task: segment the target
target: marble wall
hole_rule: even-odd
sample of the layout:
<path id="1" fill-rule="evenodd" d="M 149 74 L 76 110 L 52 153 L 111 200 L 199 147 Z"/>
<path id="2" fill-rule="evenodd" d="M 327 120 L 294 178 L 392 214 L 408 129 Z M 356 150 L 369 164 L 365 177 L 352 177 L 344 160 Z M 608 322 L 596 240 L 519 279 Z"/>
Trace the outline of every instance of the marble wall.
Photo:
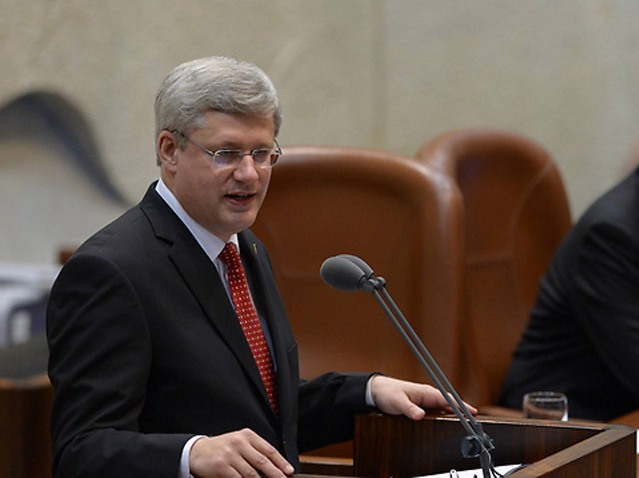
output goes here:
<path id="1" fill-rule="evenodd" d="M 274 79 L 283 100 L 284 122 L 280 137 L 282 145 L 309 144 L 375 147 L 413 156 L 421 144 L 446 130 L 474 126 L 490 126 L 518 131 L 538 141 L 554 155 L 564 177 L 575 216 L 626 171 L 629 151 L 639 131 L 638 85 L 639 3 L 634 0 L 191 0 L 178 1 L 156 0 L 0 0 L 0 108 L 33 91 L 56 95 L 78 110 L 89 127 L 82 134 L 93 138 L 104 175 L 126 199 L 122 203 L 101 194 L 92 181 L 69 161 L 63 148 L 48 140 L 34 141 L 34 134 L 0 134 L 0 218 L 4 235 L 0 245 L 0 261 L 54 262 L 60 245 L 75 244 L 137 200 L 158 173 L 153 154 L 153 97 L 162 77 L 178 62 L 218 53 L 256 62 Z"/>

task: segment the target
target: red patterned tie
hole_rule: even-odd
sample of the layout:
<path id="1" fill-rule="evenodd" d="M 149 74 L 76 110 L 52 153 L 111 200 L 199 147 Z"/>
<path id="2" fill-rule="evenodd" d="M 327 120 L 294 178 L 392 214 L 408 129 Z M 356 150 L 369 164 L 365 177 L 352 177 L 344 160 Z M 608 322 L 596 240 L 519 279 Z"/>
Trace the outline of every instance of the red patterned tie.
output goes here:
<path id="1" fill-rule="evenodd" d="M 237 247 L 232 243 L 227 243 L 218 257 L 226 264 L 230 290 L 236 313 L 249 345 L 266 389 L 269 400 L 274 411 L 277 412 L 277 399 L 275 387 L 275 377 L 271 357 L 262 327 L 251 299 L 244 270 Z"/>

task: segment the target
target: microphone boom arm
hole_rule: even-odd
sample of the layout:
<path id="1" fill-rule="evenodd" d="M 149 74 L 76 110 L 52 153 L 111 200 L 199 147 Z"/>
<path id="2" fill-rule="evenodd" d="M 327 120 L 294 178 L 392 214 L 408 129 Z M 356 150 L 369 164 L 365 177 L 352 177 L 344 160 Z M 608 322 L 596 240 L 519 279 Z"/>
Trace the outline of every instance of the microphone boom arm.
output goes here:
<path id="1" fill-rule="evenodd" d="M 484 431 L 480 423 L 476 421 L 466 405 L 436 362 L 385 288 L 385 280 L 380 277 L 372 277 L 368 279 L 371 286 L 371 292 L 393 324 L 408 345 L 415 356 L 431 378 L 438 389 L 442 394 L 468 434 L 462 445 L 462 455 L 467 458 L 479 457 L 484 470 L 484 458 L 486 458 L 490 468 L 491 456 L 486 456 L 494 447 L 491 439 Z M 484 473 L 485 478 L 491 477 Z M 363 289 L 368 289 L 364 285 Z"/>
<path id="2" fill-rule="evenodd" d="M 342 254 L 325 260 L 320 269 L 320 274 L 325 283 L 339 290 L 363 290 L 373 295 L 411 350 L 423 368 L 428 374 L 468 434 L 462 441 L 461 448 L 462 455 L 467 458 L 479 458 L 484 478 L 491 478 L 491 472 L 496 476 L 501 476 L 494 468 L 490 451 L 495 448 L 489 435 L 484 432 L 481 424 L 477 421 L 425 346 L 386 289 L 386 280 L 382 277 L 377 277 L 370 266 L 359 257 L 347 254 Z"/>

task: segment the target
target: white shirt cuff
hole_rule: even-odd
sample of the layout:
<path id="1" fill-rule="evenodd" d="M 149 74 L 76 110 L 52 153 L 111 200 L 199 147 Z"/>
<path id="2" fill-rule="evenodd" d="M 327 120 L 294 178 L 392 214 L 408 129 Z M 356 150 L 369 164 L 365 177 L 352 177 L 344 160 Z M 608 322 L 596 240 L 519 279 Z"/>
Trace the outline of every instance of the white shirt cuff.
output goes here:
<path id="1" fill-rule="evenodd" d="M 376 407 L 376 405 L 373 399 L 372 394 L 371 385 L 372 381 L 376 375 L 372 375 L 367 382 L 366 385 L 365 400 L 367 405 L 371 407 Z"/>
<path id="2" fill-rule="evenodd" d="M 193 478 L 193 475 L 190 474 L 189 461 L 189 457 L 191 449 L 194 443 L 199 439 L 205 437 L 204 435 L 196 435 L 189 439 L 185 444 L 182 450 L 178 475 L 178 478 Z"/>

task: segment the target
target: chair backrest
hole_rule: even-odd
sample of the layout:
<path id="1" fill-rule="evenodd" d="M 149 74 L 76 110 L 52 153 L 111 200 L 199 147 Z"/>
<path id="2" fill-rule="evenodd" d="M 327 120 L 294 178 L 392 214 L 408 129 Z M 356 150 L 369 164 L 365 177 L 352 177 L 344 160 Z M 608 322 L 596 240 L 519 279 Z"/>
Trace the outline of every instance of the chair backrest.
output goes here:
<path id="1" fill-rule="evenodd" d="M 53 396 L 53 389 L 45 373 L 26 379 L 6 379 L 0 378 L 0 476 L 18 478 L 43 478 L 51 476 L 51 456 L 50 415 Z"/>
<path id="2" fill-rule="evenodd" d="M 495 404 L 504 375 L 525 326 L 539 286 L 539 281 L 561 240 L 572 226 L 568 200 L 560 173 L 548 152 L 535 142 L 515 133 L 494 129 L 463 129 L 445 133 L 425 144 L 417 154 L 419 162 L 447 175 L 458 185 L 464 199 L 465 256 L 464 289 L 464 353 L 465 359 L 462 395 L 476 404 Z"/>
<path id="3" fill-rule="evenodd" d="M 322 147 L 289 147 L 273 171 L 268 196 L 252 229 L 268 247 L 279 288 L 298 342 L 302 377 L 309 378 L 330 370 L 349 371 L 377 371 L 400 378 L 425 381 L 429 380 L 373 297 L 363 291 L 349 292 L 337 291 L 324 284 L 319 274 L 320 266 L 327 257 L 343 253 L 358 255 L 387 281 L 387 290 L 446 373 L 453 379 L 457 376 L 459 363 L 457 344 L 461 263 L 461 197 L 451 181 L 408 158 L 387 152 L 356 148 Z"/>

